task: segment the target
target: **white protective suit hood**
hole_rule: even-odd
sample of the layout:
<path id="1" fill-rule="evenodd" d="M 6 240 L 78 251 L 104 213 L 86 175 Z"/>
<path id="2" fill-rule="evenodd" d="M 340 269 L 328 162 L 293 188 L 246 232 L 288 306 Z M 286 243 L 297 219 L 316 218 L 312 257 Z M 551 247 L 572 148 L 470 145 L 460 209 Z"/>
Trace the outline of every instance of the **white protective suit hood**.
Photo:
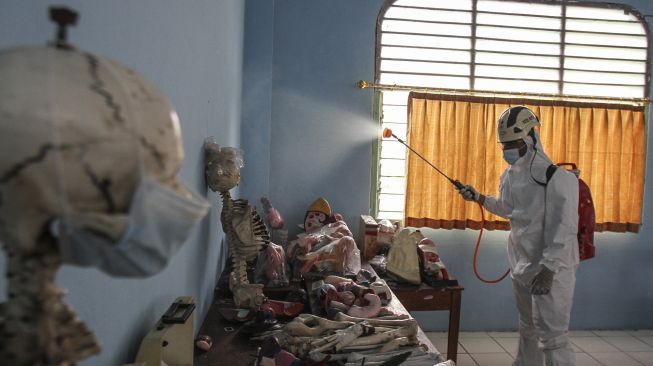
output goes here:
<path id="1" fill-rule="evenodd" d="M 551 160 L 545 153 L 540 142 L 539 134 L 535 132 L 536 147 L 530 135 L 524 138 L 528 148 L 526 154 L 505 170 L 501 177 L 499 197 L 487 196 L 484 205 L 489 211 L 510 220 L 511 230 L 508 246 L 508 254 L 512 277 L 527 284 L 539 270 L 541 265 L 545 265 L 555 272 L 562 267 L 574 267 L 578 262 L 578 250 L 576 238 L 578 216 L 577 212 L 578 192 L 578 184 L 574 175 L 559 168 L 545 187 L 536 182 L 547 183 L 546 170 L 552 164 Z M 545 219 L 545 206 L 548 213 Z M 545 231 L 545 220 L 548 224 Z M 545 192 L 547 196 L 545 205 Z"/>

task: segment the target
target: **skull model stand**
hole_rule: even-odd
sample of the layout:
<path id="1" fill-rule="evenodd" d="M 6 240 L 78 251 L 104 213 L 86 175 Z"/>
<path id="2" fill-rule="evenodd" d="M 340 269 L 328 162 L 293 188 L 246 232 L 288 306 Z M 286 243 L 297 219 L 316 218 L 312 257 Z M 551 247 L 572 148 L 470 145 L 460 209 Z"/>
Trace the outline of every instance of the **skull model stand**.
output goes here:
<path id="1" fill-rule="evenodd" d="M 106 59 L 74 48 L 65 42 L 66 26 L 76 22 L 77 14 L 67 9 L 51 9 L 50 17 L 59 24 L 58 39 L 51 47 L 23 47 L 0 51 L 0 193 L 0 241 L 7 256 L 8 301 L 0 305 L 0 359 L 3 365 L 22 366 L 69 366 L 100 351 L 94 335 L 63 300 L 63 291 L 55 286 L 55 275 L 60 265 L 69 260 L 61 252 L 63 236 L 56 238 L 50 224 L 57 221 L 117 242 L 125 231 L 131 199 L 144 174 L 178 192 L 183 191 L 183 185 L 177 182 L 176 173 L 183 158 L 178 120 L 170 105 L 156 89 L 133 71 Z"/>
<path id="2" fill-rule="evenodd" d="M 232 292 L 234 303 L 237 308 L 246 308 L 257 309 L 266 300 L 262 290 L 264 285 L 249 283 L 247 272 L 247 262 L 256 259 L 261 249 L 270 242 L 270 236 L 262 219 L 245 199 L 232 200 L 229 190 L 237 186 L 240 180 L 240 169 L 243 165 L 242 153 L 239 149 L 228 147 L 220 147 L 212 138 L 208 138 L 205 144 L 206 181 L 210 189 L 220 193 L 222 201 L 221 223 L 228 242 L 229 252 L 233 267 L 229 279 L 229 288 Z"/>

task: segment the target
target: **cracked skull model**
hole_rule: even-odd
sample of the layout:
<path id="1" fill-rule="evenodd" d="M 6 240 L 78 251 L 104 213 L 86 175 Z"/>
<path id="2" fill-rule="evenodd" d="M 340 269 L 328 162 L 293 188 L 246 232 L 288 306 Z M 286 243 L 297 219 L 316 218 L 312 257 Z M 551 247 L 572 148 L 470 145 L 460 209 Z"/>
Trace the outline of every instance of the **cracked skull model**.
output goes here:
<path id="1" fill-rule="evenodd" d="M 8 301 L 0 306 L 0 359 L 13 360 L 12 365 L 63 365 L 72 364 L 99 351 L 93 335 L 62 300 L 62 291 L 53 284 L 56 271 L 62 262 L 96 266 L 108 273 L 120 276 L 148 276 L 160 270 L 179 247 L 163 247 L 172 233 L 161 231 L 170 221 L 177 224 L 172 227 L 186 232 L 171 235 L 183 243 L 189 229 L 208 211 L 206 202 L 186 189 L 176 175 L 183 158 L 179 124 L 176 114 L 161 93 L 131 70 L 101 57 L 72 48 L 26 47 L 0 51 L 0 205 L 0 241 L 7 255 Z M 139 260 L 146 251 L 152 254 L 151 248 L 139 248 L 141 255 L 122 250 L 121 244 L 145 241 L 157 242 L 156 263 Z"/>

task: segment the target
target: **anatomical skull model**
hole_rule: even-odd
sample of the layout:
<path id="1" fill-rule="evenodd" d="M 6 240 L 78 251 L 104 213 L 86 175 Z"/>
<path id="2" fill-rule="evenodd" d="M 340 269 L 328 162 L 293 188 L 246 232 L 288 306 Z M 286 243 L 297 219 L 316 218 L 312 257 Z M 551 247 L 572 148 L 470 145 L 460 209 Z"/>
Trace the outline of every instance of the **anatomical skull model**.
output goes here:
<path id="1" fill-rule="evenodd" d="M 175 236 L 182 244 L 190 227 L 205 215 L 208 207 L 203 198 L 193 196 L 176 177 L 183 156 L 178 119 L 170 104 L 153 86 L 131 70 L 117 63 L 67 45 L 61 37 L 53 47 L 24 47 L 0 51 L 0 204 L 0 239 L 7 258 L 8 301 L 0 305 L 0 360 L 6 365 L 70 365 L 99 352 L 94 335 L 62 299 L 63 291 L 54 285 L 55 274 L 62 263 L 94 265 L 113 275 L 146 276 L 160 270 L 179 245 L 162 247 L 168 233 L 161 233 L 153 245 L 161 255 L 157 263 L 148 262 L 147 256 L 123 250 L 122 245 L 146 242 L 148 236 L 162 230 L 155 222 L 143 223 L 137 220 L 158 218 L 166 211 L 170 222 L 188 222 L 184 233 Z M 73 24 L 77 15 L 65 9 L 57 9 L 61 15 Z M 154 215 L 143 215 L 143 208 Z"/>
<path id="2" fill-rule="evenodd" d="M 265 300 L 262 290 L 263 284 L 250 284 L 247 275 L 247 262 L 256 259 L 261 249 L 270 242 L 270 237 L 264 222 L 253 207 L 249 205 L 247 200 L 242 199 L 232 200 L 229 190 L 237 186 L 240 181 L 240 169 L 243 165 L 242 153 L 239 149 L 228 147 L 220 147 L 211 137 L 205 141 L 205 170 L 207 183 L 210 189 L 220 193 L 223 205 L 221 215 L 221 223 L 227 237 L 230 256 L 233 262 L 233 268 L 229 278 L 229 286 L 233 294 L 236 307 L 258 308 Z"/>

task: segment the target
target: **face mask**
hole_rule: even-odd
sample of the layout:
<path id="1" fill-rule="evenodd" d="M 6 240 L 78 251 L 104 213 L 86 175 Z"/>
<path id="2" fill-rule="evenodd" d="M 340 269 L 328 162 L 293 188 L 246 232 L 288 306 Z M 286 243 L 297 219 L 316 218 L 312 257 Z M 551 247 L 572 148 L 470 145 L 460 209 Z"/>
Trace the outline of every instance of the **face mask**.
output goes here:
<path id="1" fill-rule="evenodd" d="M 53 235 L 58 236 L 56 231 L 60 231 L 59 247 L 63 262 L 84 266 L 94 266 L 111 275 L 129 277 L 147 277 L 160 272 L 183 244 L 187 238 L 195 224 L 205 216 L 209 208 L 208 201 L 191 191 L 191 197 L 183 196 L 151 179 L 145 177 L 133 197 L 130 208 L 127 227 L 121 239 L 117 242 L 92 231 L 60 223 L 58 230 L 53 230 Z"/>
<path id="2" fill-rule="evenodd" d="M 521 157 L 518 149 L 514 148 L 516 149 L 511 149 L 503 150 L 503 157 L 506 162 L 511 165 L 515 164 L 520 158 Z"/>

